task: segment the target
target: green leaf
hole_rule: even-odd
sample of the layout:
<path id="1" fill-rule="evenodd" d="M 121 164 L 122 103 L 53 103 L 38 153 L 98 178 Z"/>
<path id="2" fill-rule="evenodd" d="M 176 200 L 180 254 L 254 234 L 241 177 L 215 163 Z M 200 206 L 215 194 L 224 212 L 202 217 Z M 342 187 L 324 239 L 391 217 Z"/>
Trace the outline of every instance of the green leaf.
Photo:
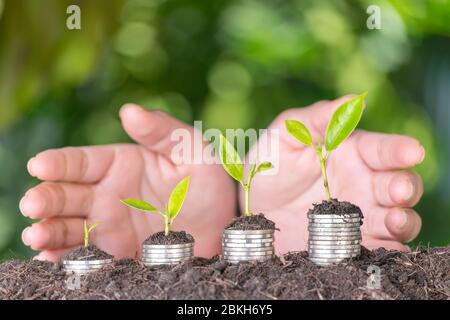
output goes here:
<path id="1" fill-rule="evenodd" d="M 304 124 L 298 121 L 294 120 L 286 120 L 285 123 L 286 128 L 291 135 L 293 136 L 302 143 L 308 146 L 312 146 L 313 144 L 312 137 L 309 131 Z"/>
<path id="2" fill-rule="evenodd" d="M 252 164 L 249 172 L 249 176 L 247 184 L 249 184 L 253 178 L 257 173 L 271 169 L 273 167 L 271 162 L 264 162 L 257 166 L 255 165 L 257 164 Z"/>
<path id="3" fill-rule="evenodd" d="M 190 177 L 191 176 L 188 176 L 178 183 L 176 187 L 173 189 L 168 202 L 167 208 L 167 212 L 168 212 L 171 219 L 173 221 L 180 211 L 183 203 L 185 199 L 187 193 Z"/>
<path id="4" fill-rule="evenodd" d="M 364 93 L 359 96 L 351 99 L 342 104 L 334 113 L 329 123 L 326 131 L 325 144 L 326 150 L 329 152 L 337 148 L 355 129 L 361 118 L 364 108 L 364 99 L 367 93 Z"/>
<path id="5" fill-rule="evenodd" d="M 97 227 L 100 223 L 101 222 L 95 222 L 94 224 L 89 227 L 88 232 L 90 232 Z"/>
<path id="6" fill-rule="evenodd" d="M 228 173 L 229 175 L 239 182 L 243 183 L 244 168 L 241 160 L 238 153 L 230 142 L 222 135 L 220 137 L 220 146 L 219 150 L 220 156 L 221 161 L 224 168 Z"/>
<path id="7" fill-rule="evenodd" d="M 122 202 L 122 203 L 132 208 L 147 212 L 158 212 L 159 210 L 157 208 L 150 204 L 142 200 L 134 199 L 125 199 L 120 201 Z"/>
<path id="8" fill-rule="evenodd" d="M 258 166 L 258 167 L 256 171 L 256 173 L 262 172 L 273 168 L 273 166 L 271 162 L 264 162 L 262 163 Z"/>

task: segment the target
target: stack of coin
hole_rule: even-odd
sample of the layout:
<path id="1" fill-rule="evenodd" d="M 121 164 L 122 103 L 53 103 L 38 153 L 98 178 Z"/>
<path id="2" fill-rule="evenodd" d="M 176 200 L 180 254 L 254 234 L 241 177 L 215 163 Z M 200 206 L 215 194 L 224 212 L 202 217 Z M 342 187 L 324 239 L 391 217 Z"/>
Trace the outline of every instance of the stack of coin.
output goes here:
<path id="1" fill-rule="evenodd" d="M 309 223 L 308 227 L 309 235 L 308 247 L 309 259 L 318 265 L 328 265 L 339 262 L 347 258 L 356 257 L 360 255 L 361 231 L 360 232 L 361 221 L 361 217 L 358 212 L 353 214 L 338 215 L 330 214 L 308 214 Z"/>
<path id="2" fill-rule="evenodd" d="M 194 253 L 194 242 L 189 242 L 191 243 L 163 245 L 158 244 L 143 244 L 142 249 L 142 259 L 144 264 L 148 266 L 176 264 L 185 261 L 192 260 Z"/>
<path id="3" fill-rule="evenodd" d="M 274 230 L 244 230 L 224 229 L 222 244 L 223 248 L 223 256 L 226 262 L 237 263 L 243 261 L 263 261 L 272 258 L 274 254 Z"/>
<path id="4" fill-rule="evenodd" d="M 65 271 L 69 273 L 73 273 L 82 275 L 85 274 L 96 271 L 107 265 L 111 264 L 113 261 L 113 259 L 102 259 L 100 260 L 63 260 L 63 266 Z"/>

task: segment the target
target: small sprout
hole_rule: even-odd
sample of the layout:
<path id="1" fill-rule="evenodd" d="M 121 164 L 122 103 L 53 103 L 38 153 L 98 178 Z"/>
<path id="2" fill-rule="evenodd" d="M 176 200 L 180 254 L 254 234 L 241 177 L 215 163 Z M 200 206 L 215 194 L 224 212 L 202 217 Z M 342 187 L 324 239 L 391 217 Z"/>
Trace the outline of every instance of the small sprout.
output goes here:
<path id="1" fill-rule="evenodd" d="M 84 220 L 84 247 L 88 247 L 89 245 L 89 233 L 97 227 L 100 223 L 101 222 L 97 222 L 92 225 L 89 227 L 86 220 Z"/>
<path id="2" fill-rule="evenodd" d="M 241 184 L 244 190 L 245 196 L 245 208 L 244 215 L 248 217 L 252 215 L 249 205 L 249 199 L 250 189 L 251 183 L 255 175 L 260 172 L 268 170 L 272 168 L 272 164 L 269 162 L 264 162 L 257 166 L 256 164 L 252 164 L 250 168 L 248 176 L 246 182 L 244 179 L 244 166 L 240 157 L 238 153 L 235 149 L 233 145 L 222 135 L 220 137 L 220 145 L 219 149 L 220 157 L 222 164 L 227 173 Z"/>
<path id="3" fill-rule="evenodd" d="M 154 213 L 158 213 L 163 216 L 165 224 L 165 235 L 167 236 L 171 230 L 172 223 L 179 213 L 185 199 L 187 193 L 190 176 L 188 176 L 178 183 L 172 191 L 167 205 L 164 211 L 160 210 L 154 206 L 142 200 L 134 199 L 125 199 L 120 201 L 130 207 L 141 211 Z"/>
<path id="4" fill-rule="evenodd" d="M 286 120 L 285 124 L 288 132 L 303 144 L 314 149 L 319 158 L 327 200 L 331 200 L 326 169 L 326 163 L 330 153 L 334 150 L 354 131 L 360 120 L 364 109 L 364 99 L 368 93 L 366 92 L 343 103 L 334 113 L 327 127 L 325 138 L 325 143 L 323 146 L 320 140 L 320 138 L 315 146 L 310 132 L 305 125 L 295 120 Z"/>

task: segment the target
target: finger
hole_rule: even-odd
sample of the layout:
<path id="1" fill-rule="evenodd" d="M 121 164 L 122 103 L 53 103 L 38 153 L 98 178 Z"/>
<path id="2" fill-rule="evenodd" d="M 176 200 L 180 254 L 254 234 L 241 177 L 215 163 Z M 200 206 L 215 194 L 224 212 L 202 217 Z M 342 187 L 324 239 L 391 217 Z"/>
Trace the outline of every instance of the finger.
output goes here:
<path id="1" fill-rule="evenodd" d="M 379 248 L 383 248 L 387 250 L 393 250 L 402 251 L 404 252 L 409 251 L 407 247 L 401 243 L 397 241 L 383 240 L 370 237 L 363 237 L 362 245 L 368 249 L 370 250 L 374 250 Z"/>
<path id="2" fill-rule="evenodd" d="M 368 236 L 379 239 L 390 240 L 396 240 L 394 236 L 390 232 L 387 228 L 385 223 L 386 217 L 389 213 L 390 209 L 381 207 L 374 206 L 367 214 L 364 214 L 363 223 L 361 227 L 362 235 Z"/>
<path id="3" fill-rule="evenodd" d="M 409 209 L 394 208 L 389 210 L 389 212 L 385 220 L 386 227 L 395 238 L 397 240 L 403 242 L 409 242 L 416 238 L 421 229 L 422 223 L 420 216 L 413 210 Z"/>
<path id="4" fill-rule="evenodd" d="M 369 167 L 375 170 L 389 170 L 413 167 L 421 163 L 425 156 L 425 150 L 417 140 L 411 137 L 400 135 L 385 134 L 360 131 L 357 134 L 357 147 L 361 157 Z"/>
<path id="5" fill-rule="evenodd" d="M 48 250 L 64 248 L 80 245 L 83 239 L 83 219 L 73 218 L 69 219 L 52 219 L 44 220 L 24 229 L 22 236 L 22 240 L 24 244 L 29 246 L 34 250 Z"/>
<path id="6" fill-rule="evenodd" d="M 390 207 L 411 207 L 417 204 L 423 194 L 423 185 L 421 177 L 417 173 L 408 171 L 402 171 L 398 172 L 378 172 L 373 174 L 373 186 L 375 198 L 380 205 Z"/>
<path id="7" fill-rule="evenodd" d="M 72 251 L 76 249 L 78 247 L 71 247 L 71 248 L 52 250 L 45 250 L 41 252 L 32 259 L 34 260 L 55 262 L 58 262 L 67 254 Z"/>
<path id="8" fill-rule="evenodd" d="M 149 111 L 144 109 L 139 106 L 132 104 L 125 104 L 120 111 L 120 115 L 123 127 L 130 137 L 138 143 L 144 146 L 150 150 L 161 154 L 169 158 L 171 157 L 172 150 L 175 145 L 180 143 L 174 139 L 170 139 L 174 130 L 183 130 L 192 139 L 194 139 L 194 128 L 180 121 L 161 111 Z M 202 140 L 201 134 L 197 134 L 196 137 Z"/>
<path id="9" fill-rule="evenodd" d="M 20 202 L 19 207 L 23 215 L 33 219 L 41 218 L 62 217 L 86 217 L 89 213 L 91 209 L 94 196 L 94 188 L 89 185 L 83 185 L 63 183 L 44 182 L 27 191 L 25 195 Z"/>
<path id="10" fill-rule="evenodd" d="M 31 175 L 42 180 L 87 183 L 95 183 L 102 179 L 106 174 L 111 165 L 114 158 L 114 149 L 109 147 L 66 147 L 68 148 L 46 150 L 40 153 L 30 160 L 27 165 L 28 170 Z"/>

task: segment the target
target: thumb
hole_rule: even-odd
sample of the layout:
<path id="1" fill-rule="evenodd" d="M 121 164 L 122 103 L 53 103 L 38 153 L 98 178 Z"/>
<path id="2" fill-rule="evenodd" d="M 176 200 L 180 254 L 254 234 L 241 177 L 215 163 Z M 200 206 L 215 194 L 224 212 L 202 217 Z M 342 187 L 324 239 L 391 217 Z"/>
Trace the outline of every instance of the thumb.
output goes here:
<path id="1" fill-rule="evenodd" d="M 120 110 L 119 115 L 121 119 L 123 128 L 131 138 L 139 144 L 154 152 L 159 153 L 170 159 L 172 150 L 179 141 L 173 140 L 171 138 L 173 131 L 178 129 L 186 131 L 190 138 L 194 137 L 194 128 L 172 117 L 166 113 L 161 111 L 153 110 L 152 111 L 146 110 L 139 106 L 134 104 L 125 104 Z"/>

